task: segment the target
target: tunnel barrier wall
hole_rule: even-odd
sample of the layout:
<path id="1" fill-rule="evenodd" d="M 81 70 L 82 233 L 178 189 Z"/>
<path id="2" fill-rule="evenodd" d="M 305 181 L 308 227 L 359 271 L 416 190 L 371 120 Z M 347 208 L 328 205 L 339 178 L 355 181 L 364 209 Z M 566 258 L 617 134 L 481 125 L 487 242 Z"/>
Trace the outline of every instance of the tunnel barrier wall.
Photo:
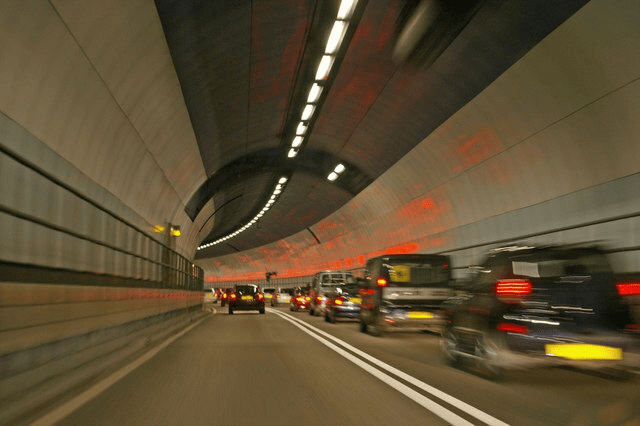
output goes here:
<path id="1" fill-rule="evenodd" d="M 166 237 L 168 245 L 158 240 L 163 237 L 153 233 L 150 225 L 48 148 L 6 116 L 0 114 L 0 233 L 0 260 L 2 264 L 31 266 L 92 273 L 128 279 L 127 287 L 152 287 L 191 290 L 202 290 L 203 271 L 171 247 L 172 239 Z M 164 228 L 165 237 L 170 230 Z"/>
<path id="2" fill-rule="evenodd" d="M 118 347 L 124 348 L 130 344 L 129 332 L 145 333 L 144 342 L 154 338 L 164 329 L 152 331 L 155 325 L 186 313 L 203 311 L 203 270 L 173 249 L 175 241 L 152 232 L 150 226 L 134 212 L 6 116 L 0 114 L 0 267 L 0 378 L 3 406 L 14 393 L 28 385 L 36 385 L 60 372 L 59 365 L 73 361 L 90 365 Z"/>

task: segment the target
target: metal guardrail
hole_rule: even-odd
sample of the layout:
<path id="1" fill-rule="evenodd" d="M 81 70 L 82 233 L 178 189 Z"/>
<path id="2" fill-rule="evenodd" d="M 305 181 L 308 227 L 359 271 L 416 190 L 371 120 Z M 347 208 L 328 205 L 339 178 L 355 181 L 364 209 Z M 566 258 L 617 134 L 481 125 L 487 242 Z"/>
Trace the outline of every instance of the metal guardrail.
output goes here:
<path id="1" fill-rule="evenodd" d="M 37 271 L 47 270 L 51 272 L 57 271 L 51 278 L 58 276 L 65 276 L 69 281 L 69 274 L 76 273 L 84 277 L 88 275 L 95 276 L 88 281 L 93 285 L 109 285 L 103 283 L 116 282 L 123 286 L 134 287 L 150 287 L 202 291 L 204 286 L 204 271 L 186 258 L 161 242 L 154 239 L 145 232 L 108 209 L 68 185 L 23 157 L 0 144 L 0 152 L 7 156 L 100 211 L 106 214 L 114 220 L 124 225 L 160 249 L 162 260 L 154 259 L 80 233 L 74 230 L 66 228 L 6 206 L 0 205 L 0 212 L 62 234 L 106 248 L 134 259 L 138 259 L 149 267 L 161 269 L 160 280 L 152 280 L 109 274 L 96 273 L 90 271 L 65 269 L 29 264 L 20 264 L 13 262 L 0 262 L 0 267 L 4 270 L 21 271 L 25 272 L 25 268 L 32 268 Z M 0 275 L 0 281 L 7 281 L 8 276 L 4 273 Z M 13 273 L 8 275 L 16 281 L 17 275 Z M 95 279 L 95 277 L 111 277 L 106 280 Z"/>

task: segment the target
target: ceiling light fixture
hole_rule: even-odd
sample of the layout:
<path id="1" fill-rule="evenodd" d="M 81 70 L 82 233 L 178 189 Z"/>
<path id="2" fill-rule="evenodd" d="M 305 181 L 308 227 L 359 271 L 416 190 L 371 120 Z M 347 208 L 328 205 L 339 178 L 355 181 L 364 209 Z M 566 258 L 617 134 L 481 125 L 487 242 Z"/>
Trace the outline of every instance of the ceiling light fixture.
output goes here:
<path id="1" fill-rule="evenodd" d="M 301 120 L 306 120 L 311 117 L 315 109 L 315 106 L 310 104 L 307 104 L 304 109 L 301 118 L 303 119 Z"/>
<path id="2" fill-rule="evenodd" d="M 335 54 L 339 46 L 346 31 L 347 23 L 339 20 L 335 22 L 329 37 L 325 50 L 325 54 Z"/>
<path id="3" fill-rule="evenodd" d="M 334 59 L 333 57 L 328 55 L 324 55 L 321 60 L 316 73 L 315 80 L 323 80 L 327 79 Z"/>
<path id="4" fill-rule="evenodd" d="M 338 175 L 337 173 L 333 172 L 331 172 L 327 178 L 327 179 L 331 181 L 335 181 L 337 179 Z"/>
<path id="5" fill-rule="evenodd" d="M 322 87 L 320 86 L 316 83 L 314 83 L 309 92 L 308 99 L 306 100 L 310 103 L 312 103 L 317 102 L 322 92 Z"/>
<path id="6" fill-rule="evenodd" d="M 303 139 L 301 136 L 296 136 L 293 140 L 291 147 L 295 148 L 299 147 L 302 143 Z"/>
<path id="7" fill-rule="evenodd" d="M 337 19 L 342 19 L 342 20 L 350 18 L 357 2 L 357 0 L 343 0 L 340 5 L 339 10 L 337 15 Z"/>

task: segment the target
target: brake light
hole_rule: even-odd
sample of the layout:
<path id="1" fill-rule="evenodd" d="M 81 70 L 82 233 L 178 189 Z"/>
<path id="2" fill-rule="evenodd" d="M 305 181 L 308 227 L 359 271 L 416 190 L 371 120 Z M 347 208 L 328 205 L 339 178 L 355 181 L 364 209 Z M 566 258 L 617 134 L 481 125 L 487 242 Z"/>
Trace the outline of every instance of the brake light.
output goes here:
<path id="1" fill-rule="evenodd" d="M 532 286 L 530 280 L 520 279 L 505 279 L 503 280 L 498 280 L 496 287 L 496 293 L 498 296 L 509 297 L 518 297 L 527 295 L 531 294 L 532 290 Z"/>
<path id="2" fill-rule="evenodd" d="M 636 296 L 640 295 L 640 283 L 618 283 L 616 285 L 619 295 L 624 296 Z"/>
<path id="3" fill-rule="evenodd" d="M 264 295 L 262 293 L 258 293 L 258 300 L 260 301 L 264 300 Z"/>
<path id="4" fill-rule="evenodd" d="M 507 323 L 499 323 L 496 327 L 497 330 L 506 332 L 522 334 L 527 334 L 528 332 L 528 327 L 524 325 L 519 324 Z"/>
<path id="5" fill-rule="evenodd" d="M 235 293 L 232 293 L 230 297 L 231 300 L 236 300 L 236 296 L 237 297 Z"/>
<path id="6" fill-rule="evenodd" d="M 386 287 L 387 285 L 387 279 L 385 278 L 378 278 L 376 282 L 379 287 Z"/>
<path id="7" fill-rule="evenodd" d="M 338 297 L 334 299 L 335 306 L 336 305 L 343 305 L 344 303 L 344 299 L 342 297 Z"/>
<path id="8" fill-rule="evenodd" d="M 227 294 L 225 293 L 223 293 L 222 298 L 225 299 L 227 298 Z"/>
<path id="9" fill-rule="evenodd" d="M 319 304 L 322 302 L 323 298 L 322 296 L 317 296 L 316 299 L 316 303 Z"/>

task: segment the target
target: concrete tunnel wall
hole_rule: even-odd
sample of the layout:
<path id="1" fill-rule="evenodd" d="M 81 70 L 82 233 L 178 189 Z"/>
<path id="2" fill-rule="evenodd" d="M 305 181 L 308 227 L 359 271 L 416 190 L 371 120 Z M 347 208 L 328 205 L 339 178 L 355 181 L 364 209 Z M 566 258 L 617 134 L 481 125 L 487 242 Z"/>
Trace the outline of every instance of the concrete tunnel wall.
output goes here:
<path id="1" fill-rule="evenodd" d="M 1 2 L 0 25 L 0 261 L 0 335 L 1 379 L 17 370 L 12 365 L 22 364 L 22 370 L 64 352 L 53 347 L 60 342 L 77 352 L 82 346 L 72 337 L 85 335 L 89 344 L 119 335 L 115 328 L 152 321 L 202 305 L 202 293 L 186 291 L 189 283 L 181 280 L 172 288 L 151 288 L 164 281 L 162 243 L 192 260 L 202 222 L 192 223 L 184 212 L 185 202 L 206 178 L 194 134 L 153 0 L 85 2 L 56 0 L 49 2 Z M 182 237 L 173 240 L 167 237 L 168 224 L 181 225 Z M 166 228 L 160 235 L 151 231 L 157 224 Z M 31 354 L 11 357 L 31 348 Z M 143 288 L 127 288 L 132 282 Z M 19 268 L 28 264 L 29 271 Z"/>
<path id="2" fill-rule="evenodd" d="M 320 244 L 306 231 L 272 245 L 216 259 L 199 261 L 210 282 L 264 279 L 264 271 L 278 271 L 280 277 L 309 275 L 320 269 L 354 269 L 362 266 L 367 258 L 390 251 L 423 252 L 446 252 L 452 255 L 454 268 L 475 264 L 488 247 L 509 239 L 530 243 L 551 243 L 597 241 L 613 250 L 640 246 L 640 80 L 640 2 L 591 1 L 552 33 L 363 192 L 336 213 L 311 228 Z M 613 263 L 619 272 L 637 272 L 640 268 L 640 252 L 636 249 L 612 254 Z"/>

